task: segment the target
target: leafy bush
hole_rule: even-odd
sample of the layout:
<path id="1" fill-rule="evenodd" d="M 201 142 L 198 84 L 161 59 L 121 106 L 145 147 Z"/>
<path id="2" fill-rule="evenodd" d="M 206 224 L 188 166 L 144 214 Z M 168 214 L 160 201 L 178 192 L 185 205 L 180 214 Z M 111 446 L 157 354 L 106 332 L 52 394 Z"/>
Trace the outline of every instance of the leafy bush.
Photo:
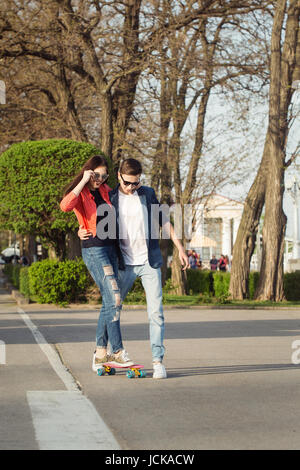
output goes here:
<path id="1" fill-rule="evenodd" d="M 87 160 L 95 154 L 101 154 L 101 151 L 89 143 L 73 141 L 68 139 L 52 139 L 48 140 L 23 142 L 14 144 L 7 150 L 1 154 L 0 165 L 0 229 L 12 230 L 17 233 L 38 235 L 48 245 L 53 246 L 60 257 L 64 255 L 63 248 L 65 244 L 65 234 L 78 230 L 78 223 L 73 211 L 66 213 L 60 210 L 59 203 L 63 196 L 64 189 L 72 180 Z M 116 181 L 111 162 L 108 158 L 108 163 L 110 167 L 108 185 L 113 186 Z"/>
<path id="2" fill-rule="evenodd" d="M 210 304 L 213 303 L 214 299 L 213 299 L 212 295 L 205 293 L 203 295 L 201 292 L 197 298 L 197 302 L 200 303 Z"/>
<path id="3" fill-rule="evenodd" d="M 20 292 L 25 298 L 30 299 L 29 277 L 29 267 L 21 267 L 20 272 L 20 287 L 19 285 Z"/>
<path id="4" fill-rule="evenodd" d="M 222 299 L 226 299 L 227 298 L 229 294 L 230 274 L 229 272 L 214 272 L 213 275 L 213 279 L 214 293 L 215 297 Z"/>
<path id="5" fill-rule="evenodd" d="M 286 299 L 286 300 L 291 301 L 300 301 L 300 271 L 294 271 L 296 272 L 289 273 L 285 273 L 284 278 L 284 291 Z"/>
<path id="6" fill-rule="evenodd" d="M 172 282 L 171 278 L 168 278 L 165 283 L 165 284 L 162 289 L 163 291 L 163 293 L 167 294 L 172 292 L 173 291 L 175 287 Z"/>
<path id="7" fill-rule="evenodd" d="M 192 294 L 204 293 L 209 294 L 212 289 L 212 273 L 209 271 L 205 271 L 193 269 L 189 269 L 191 270 L 187 270 L 187 274 L 188 292 Z"/>
<path id="8" fill-rule="evenodd" d="M 255 291 L 259 281 L 259 272 L 250 272 L 249 279 L 249 299 L 253 300 L 254 298 Z"/>
<path id="9" fill-rule="evenodd" d="M 29 267 L 21 267 L 20 265 L 6 264 L 3 269 L 4 273 L 13 285 L 26 297 L 41 303 L 55 303 L 64 305 L 70 302 L 84 300 L 93 287 L 99 300 L 99 291 L 91 277 L 82 259 L 75 260 L 59 261 L 49 259 L 34 263 Z M 224 304 L 228 303 L 230 277 L 230 273 L 215 272 L 195 270 L 189 270 L 187 273 L 189 293 L 193 295 L 198 294 L 198 303 L 212 303 L 216 302 Z M 284 274 L 284 288 L 285 296 L 288 301 L 300 301 L 300 271 Z M 137 278 L 126 298 L 125 303 L 147 303 L 141 279 Z M 249 296 L 252 300 L 260 276 L 258 272 L 251 272 L 249 279 Z M 173 288 L 170 276 L 170 270 L 168 270 L 167 280 L 163 290 L 164 301 L 168 298 L 169 293 Z"/>
<path id="10" fill-rule="evenodd" d="M 83 297 L 92 280 L 82 259 L 72 260 L 68 260 L 61 262 L 54 260 L 47 259 L 33 264 L 29 267 L 29 284 L 30 294 L 36 296 L 37 301 L 41 303 L 55 303 L 62 304 L 76 301 Z"/>
<path id="11" fill-rule="evenodd" d="M 12 285 L 18 289 L 19 289 L 20 283 L 20 270 L 21 266 L 17 264 L 6 264 L 4 267 L 4 273 L 12 284 L 14 284 Z"/>

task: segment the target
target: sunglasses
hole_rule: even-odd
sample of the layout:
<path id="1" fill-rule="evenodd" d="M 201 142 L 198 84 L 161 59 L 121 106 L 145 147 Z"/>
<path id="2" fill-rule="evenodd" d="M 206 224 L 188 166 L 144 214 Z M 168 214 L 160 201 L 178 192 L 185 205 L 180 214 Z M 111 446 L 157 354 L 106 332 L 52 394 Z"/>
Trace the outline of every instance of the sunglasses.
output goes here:
<path id="1" fill-rule="evenodd" d="M 104 182 L 105 181 L 106 181 L 109 175 L 107 174 L 102 174 L 95 172 L 93 174 L 93 178 L 95 181 L 99 181 L 100 180 Z"/>
<path id="2" fill-rule="evenodd" d="M 131 185 L 135 187 L 137 187 L 140 183 L 140 181 L 135 182 L 131 182 L 125 181 L 121 173 L 120 175 L 122 180 L 125 186 L 127 186 Z"/>

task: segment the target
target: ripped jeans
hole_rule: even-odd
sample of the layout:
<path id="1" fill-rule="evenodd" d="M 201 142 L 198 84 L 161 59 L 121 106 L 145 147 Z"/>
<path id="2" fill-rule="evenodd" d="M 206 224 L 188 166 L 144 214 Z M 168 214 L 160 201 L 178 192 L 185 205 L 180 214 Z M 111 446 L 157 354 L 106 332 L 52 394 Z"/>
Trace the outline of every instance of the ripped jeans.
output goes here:
<path id="1" fill-rule="evenodd" d="M 82 258 L 90 273 L 100 290 L 102 298 L 102 309 L 101 307 L 96 333 L 96 346 L 107 348 L 108 340 L 111 344 L 113 354 L 123 348 L 120 324 L 120 313 L 122 306 L 120 292 L 117 279 L 118 273 L 118 263 L 115 246 L 105 246 L 99 247 L 82 248 Z"/>

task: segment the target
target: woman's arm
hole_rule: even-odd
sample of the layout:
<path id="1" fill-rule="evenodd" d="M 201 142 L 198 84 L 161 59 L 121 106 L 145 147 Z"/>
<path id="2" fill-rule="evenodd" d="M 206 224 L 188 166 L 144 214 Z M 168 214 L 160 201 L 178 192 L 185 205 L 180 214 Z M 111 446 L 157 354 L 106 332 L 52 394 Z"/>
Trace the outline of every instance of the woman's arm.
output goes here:
<path id="1" fill-rule="evenodd" d="M 74 189 L 67 194 L 62 200 L 60 204 L 60 207 L 62 211 L 67 212 L 72 211 L 77 204 L 78 202 L 78 197 L 85 186 L 90 179 L 93 173 L 93 170 L 89 170 L 85 171 L 81 180 Z"/>
<path id="2" fill-rule="evenodd" d="M 93 170 L 85 170 L 82 179 L 74 189 L 72 190 L 77 197 L 78 197 L 81 192 L 85 186 L 89 181 L 94 172 Z"/>

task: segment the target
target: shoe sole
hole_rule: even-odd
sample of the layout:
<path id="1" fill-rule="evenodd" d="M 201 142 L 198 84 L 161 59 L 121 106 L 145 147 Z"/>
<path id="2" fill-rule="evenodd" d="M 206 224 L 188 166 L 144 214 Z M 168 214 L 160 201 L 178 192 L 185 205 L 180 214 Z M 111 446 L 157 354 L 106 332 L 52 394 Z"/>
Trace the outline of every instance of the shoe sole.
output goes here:
<path id="1" fill-rule="evenodd" d="M 125 363 L 121 363 L 114 361 L 109 361 L 109 365 L 110 363 L 112 367 L 124 367 L 124 368 L 126 367 L 130 367 L 134 365 L 134 362 L 130 361 L 132 362 Z"/>
<path id="2" fill-rule="evenodd" d="M 96 366 L 95 367 L 93 364 L 92 369 L 94 372 L 97 372 L 98 369 L 104 366 L 102 365 L 104 364 L 100 364 Z"/>

